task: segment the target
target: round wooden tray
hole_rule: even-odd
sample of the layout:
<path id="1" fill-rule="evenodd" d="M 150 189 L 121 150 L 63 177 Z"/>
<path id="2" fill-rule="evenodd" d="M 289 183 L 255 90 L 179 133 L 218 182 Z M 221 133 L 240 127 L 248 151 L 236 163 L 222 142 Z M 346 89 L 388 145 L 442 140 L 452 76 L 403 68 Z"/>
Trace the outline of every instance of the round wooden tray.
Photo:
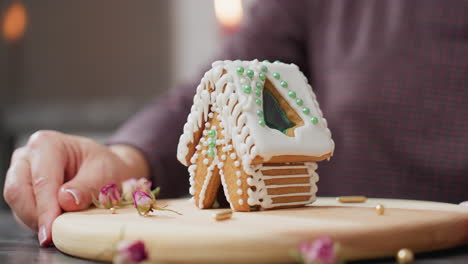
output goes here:
<path id="1" fill-rule="evenodd" d="M 213 213 L 223 209 L 199 210 L 188 199 L 160 200 L 158 205 L 165 205 L 182 213 L 178 215 L 167 212 L 157 211 L 150 217 L 140 217 L 134 208 L 117 209 L 117 214 L 110 214 L 108 210 L 94 208 L 86 211 L 66 213 L 57 218 L 53 225 L 53 242 L 60 251 L 78 257 L 96 260 L 111 261 L 115 244 L 122 236 L 126 239 L 141 239 L 145 241 L 152 260 L 173 263 L 221 263 L 265 263 L 291 263 L 290 250 L 296 249 L 300 242 L 327 235 L 341 244 L 340 256 L 347 260 L 392 256 L 401 248 L 409 248 L 416 252 L 447 248 L 463 244 L 468 241 L 468 207 L 451 204 L 419 201 L 387 199 L 369 199 L 366 203 L 354 204 L 340 204 L 333 198 L 319 198 L 314 204 L 300 208 L 240 213 L 234 213 L 232 219 L 216 222 L 212 216 Z M 378 203 L 386 207 L 384 215 L 377 215 L 374 208 Z"/>

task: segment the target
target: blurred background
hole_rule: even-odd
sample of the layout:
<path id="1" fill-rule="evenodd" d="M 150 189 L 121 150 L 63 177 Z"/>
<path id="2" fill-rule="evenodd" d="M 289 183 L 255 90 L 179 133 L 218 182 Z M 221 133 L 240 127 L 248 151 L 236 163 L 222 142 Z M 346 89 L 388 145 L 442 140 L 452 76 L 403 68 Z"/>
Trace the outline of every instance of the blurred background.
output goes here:
<path id="1" fill-rule="evenodd" d="M 50 0 L 33 1 L 0 0 L 0 184 L 3 191 L 3 181 L 12 151 L 26 142 L 29 135 L 38 129 L 50 129 L 87 136 L 102 141 L 123 122 L 147 103 L 177 84 L 193 78 L 199 78 L 200 70 L 209 63 L 227 37 L 234 32 L 243 19 L 245 10 L 251 1 L 231 0 L 146 0 L 134 1 L 120 0 L 96 1 L 88 0 L 72 1 Z M 0 206 L 6 207 L 1 196 Z"/>

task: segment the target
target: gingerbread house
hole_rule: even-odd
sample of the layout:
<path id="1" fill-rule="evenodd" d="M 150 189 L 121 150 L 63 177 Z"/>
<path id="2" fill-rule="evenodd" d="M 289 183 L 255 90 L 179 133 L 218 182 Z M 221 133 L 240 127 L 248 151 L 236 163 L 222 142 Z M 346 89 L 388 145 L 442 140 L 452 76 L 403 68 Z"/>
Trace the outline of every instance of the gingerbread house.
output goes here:
<path id="1" fill-rule="evenodd" d="M 190 175 L 190 193 L 196 206 L 200 208 L 211 208 L 215 202 L 218 189 L 222 187 L 227 200 L 235 211 L 241 211 L 302 206 L 314 202 L 318 179 L 316 162 L 328 159 L 333 155 L 334 143 L 313 91 L 306 78 L 296 65 L 283 63 L 253 60 L 255 61 L 218 61 L 212 64 L 212 69 L 206 72 L 197 88 L 192 107 L 179 142 L 177 156 L 179 161 L 187 167 Z"/>

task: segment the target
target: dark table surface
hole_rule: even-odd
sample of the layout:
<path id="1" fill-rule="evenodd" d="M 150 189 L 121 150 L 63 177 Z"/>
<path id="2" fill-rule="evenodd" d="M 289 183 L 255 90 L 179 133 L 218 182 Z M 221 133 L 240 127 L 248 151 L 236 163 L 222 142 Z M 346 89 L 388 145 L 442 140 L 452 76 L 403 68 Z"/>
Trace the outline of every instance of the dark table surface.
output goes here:
<path id="1" fill-rule="evenodd" d="M 53 247 L 43 248 L 39 247 L 35 235 L 16 224 L 12 215 L 7 210 L 0 213 L 0 263 L 4 264 L 35 263 L 52 263 L 79 264 L 100 263 L 80 259 L 63 254 Z M 446 250 L 421 254 L 416 255 L 415 264 L 437 264 L 441 263 L 458 264 L 468 264 L 468 243 L 463 246 Z M 397 263 L 393 257 L 387 259 L 383 259 L 352 262 L 355 263 L 380 263 L 384 264 Z"/>

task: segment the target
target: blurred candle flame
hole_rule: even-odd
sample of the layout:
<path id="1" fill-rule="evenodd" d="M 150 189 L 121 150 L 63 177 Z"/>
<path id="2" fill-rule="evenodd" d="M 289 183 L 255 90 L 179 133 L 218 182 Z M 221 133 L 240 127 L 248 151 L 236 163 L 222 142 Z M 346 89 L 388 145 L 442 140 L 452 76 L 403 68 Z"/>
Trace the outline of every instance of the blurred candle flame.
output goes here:
<path id="1" fill-rule="evenodd" d="M 236 29 L 240 24 L 242 20 L 243 14 L 242 0 L 214 0 L 214 5 L 215 13 L 216 17 L 221 24 L 226 28 L 231 29 Z"/>
<path id="2" fill-rule="evenodd" d="M 27 17 L 26 10 L 23 4 L 19 2 L 13 2 L 6 10 L 3 19 L 2 27 L 2 31 L 4 38 L 8 41 L 13 42 L 18 40 L 23 37 L 26 29 L 27 21 Z"/>

